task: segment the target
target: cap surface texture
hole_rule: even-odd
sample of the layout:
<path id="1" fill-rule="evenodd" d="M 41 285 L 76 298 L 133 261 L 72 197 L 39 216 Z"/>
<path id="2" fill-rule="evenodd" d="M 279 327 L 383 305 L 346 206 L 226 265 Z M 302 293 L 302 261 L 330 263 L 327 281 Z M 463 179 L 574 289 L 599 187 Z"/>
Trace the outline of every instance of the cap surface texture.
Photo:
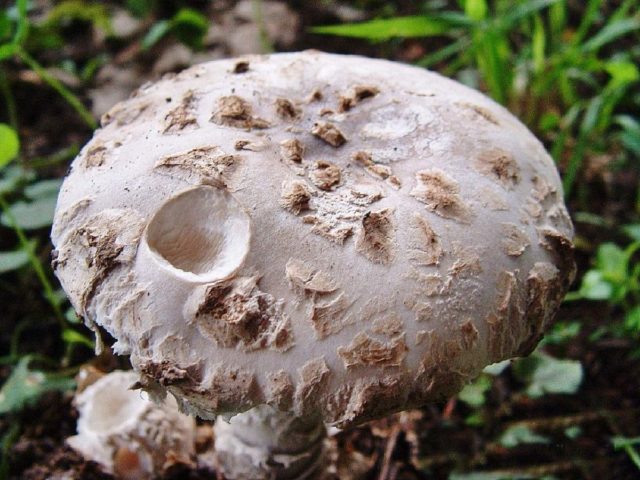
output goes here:
<path id="1" fill-rule="evenodd" d="M 320 413 L 328 424 L 346 426 L 451 395 L 488 364 L 532 351 L 554 315 L 573 276 L 572 225 L 563 202 L 561 185 L 555 165 L 539 141 L 505 109 L 478 92 L 426 70 L 387 61 L 309 51 L 242 58 L 205 63 L 143 87 L 103 117 L 102 126 L 77 157 L 61 191 L 54 224 L 55 271 L 75 308 L 90 325 L 101 325 L 116 339 L 115 352 L 128 354 L 148 391 L 174 394 L 183 409 L 206 418 L 234 414 L 264 403 L 299 415 Z"/>

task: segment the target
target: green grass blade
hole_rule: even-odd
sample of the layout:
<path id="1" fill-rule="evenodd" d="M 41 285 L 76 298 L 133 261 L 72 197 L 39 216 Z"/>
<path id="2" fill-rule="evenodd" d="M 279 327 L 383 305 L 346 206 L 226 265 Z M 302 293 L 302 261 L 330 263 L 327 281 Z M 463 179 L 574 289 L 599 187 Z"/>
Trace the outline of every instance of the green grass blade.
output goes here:
<path id="1" fill-rule="evenodd" d="M 93 129 L 97 128 L 97 123 L 90 111 L 84 106 L 80 100 L 57 79 L 53 76 L 23 49 L 18 49 L 17 56 L 25 63 L 46 83 L 58 93 L 76 111 L 87 125 Z"/>
<path id="2" fill-rule="evenodd" d="M 604 27 L 593 37 L 582 45 L 581 50 L 584 52 L 595 52 L 608 43 L 631 32 L 640 31 L 640 19 L 636 18 L 626 18 L 609 24 Z"/>
<path id="3" fill-rule="evenodd" d="M 582 19 L 574 36 L 571 42 L 575 45 L 579 45 L 585 37 L 591 27 L 598 17 L 598 12 L 603 0 L 590 0 L 582 13 Z"/>
<path id="4" fill-rule="evenodd" d="M 539 73 L 543 71 L 545 64 L 546 35 L 545 28 L 540 15 L 535 15 L 534 20 L 534 26 L 532 38 L 532 58 L 535 72 Z"/>
<path id="5" fill-rule="evenodd" d="M 26 39 L 28 35 L 29 31 L 29 23 L 27 15 L 28 4 L 27 0 L 17 0 L 16 4 L 18 15 L 17 27 L 12 41 L 13 45 L 22 45 Z"/>
<path id="6" fill-rule="evenodd" d="M 447 34 L 451 33 L 451 24 L 447 21 L 441 18 L 433 18 L 425 16 L 408 16 L 386 19 L 379 19 L 358 23 L 312 27 L 310 31 L 315 33 L 365 39 L 373 41 L 382 41 L 398 37 L 408 38 L 415 37 L 423 37 Z"/>
<path id="7" fill-rule="evenodd" d="M 514 7 L 509 14 L 505 15 L 502 19 L 502 23 L 505 27 L 510 28 L 517 22 L 528 17 L 534 13 L 559 2 L 561 0 L 533 0 L 525 2 Z"/>

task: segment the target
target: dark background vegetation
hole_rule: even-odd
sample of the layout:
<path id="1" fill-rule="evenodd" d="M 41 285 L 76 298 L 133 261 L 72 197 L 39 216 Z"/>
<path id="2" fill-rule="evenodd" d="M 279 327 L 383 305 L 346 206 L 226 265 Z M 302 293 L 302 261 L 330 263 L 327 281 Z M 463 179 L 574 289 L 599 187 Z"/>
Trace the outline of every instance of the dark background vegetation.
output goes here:
<path id="1" fill-rule="evenodd" d="M 405 413 L 332 437 L 333 467 L 341 478 L 420 479 L 505 479 L 510 478 L 623 479 L 640 478 L 640 253 L 640 160 L 640 1 L 569 0 L 281 1 L 159 1 L 21 0 L 0 2 L 0 381 L 0 478 L 51 478 L 66 472 L 74 478 L 109 478 L 94 464 L 84 462 L 62 443 L 75 429 L 75 412 L 71 404 L 75 374 L 88 363 L 103 371 L 126 366 L 126 359 L 93 356 L 93 337 L 72 311 L 51 271 L 49 233 L 57 192 L 67 167 L 92 132 L 104 110 L 144 82 L 201 61 L 235 55 L 310 48 L 388 58 L 431 68 L 487 93 L 517 115 L 545 144 L 561 171 L 566 199 L 576 227 L 575 243 L 579 274 L 552 330 L 531 357 L 493 366 L 448 403 Z M 195 469 L 166 473 L 167 478 L 212 478 L 213 473 Z"/>

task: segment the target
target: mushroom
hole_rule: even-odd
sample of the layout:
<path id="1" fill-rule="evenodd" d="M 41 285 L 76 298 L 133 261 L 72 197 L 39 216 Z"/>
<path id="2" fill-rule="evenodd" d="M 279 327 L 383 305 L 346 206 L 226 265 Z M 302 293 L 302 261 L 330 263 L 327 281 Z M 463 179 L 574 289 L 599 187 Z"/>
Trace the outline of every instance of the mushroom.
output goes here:
<path id="1" fill-rule="evenodd" d="M 555 165 L 539 141 L 506 110 L 478 92 L 423 69 L 386 61 L 308 51 L 209 62 L 143 87 L 102 117 L 102 126 L 74 162 L 60 192 L 53 230 L 55 271 L 76 310 L 99 337 L 99 325 L 115 338 L 114 351 L 129 355 L 142 385 L 157 400 L 170 392 L 184 411 L 210 420 L 220 415 L 231 423 L 217 425 L 216 445 L 223 471 L 230 478 L 306 478 L 319 469 L 324 424 L 343 428 L 450 396 L 478 374 L 484 365 L 531 352 L 552 320 L 574 274 L 571 221 L 564 206 L 561 185 Z"/>
<path id="2" fill-rule="evenodd" d="M 195 454 L 195 436 L 196 428 L 194 419 L 179 412 L 176 401 L 170 396 L 162 405 L 157 405 L 141 396 L 140 392 L 129 389 L 139 378 L 135 372 L 115 371 L 100 378 L 76 396 L 75 403 L 79 411 L 78 434 L 67 439 L 67 443 L 86 458 L 101 464 L 108 473 L 115 474 L 120 478 L 141 479 L 152 478 L 166 467 L 179 462 L 190 463 Z"/>

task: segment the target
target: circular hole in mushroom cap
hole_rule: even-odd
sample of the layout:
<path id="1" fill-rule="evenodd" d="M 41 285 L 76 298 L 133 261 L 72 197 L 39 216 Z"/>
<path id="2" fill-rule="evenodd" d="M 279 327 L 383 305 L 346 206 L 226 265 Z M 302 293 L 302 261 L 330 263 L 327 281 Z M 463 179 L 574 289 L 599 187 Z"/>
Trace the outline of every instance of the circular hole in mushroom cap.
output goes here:
<path id="1" fill-rule="evenodd" d="M 241 266 L 248 251 L 250 240 L 250 219 L 239 203 L 227 192 L 211 187 L 203 186 L 185 191 L 171 198 L 162 205 L 149 223 L 146 234 L 146 242 L 154 256 L 163 267 L 171 269 L 178 275 L 194 281 L 211 282 L 229 277 Z"/>

